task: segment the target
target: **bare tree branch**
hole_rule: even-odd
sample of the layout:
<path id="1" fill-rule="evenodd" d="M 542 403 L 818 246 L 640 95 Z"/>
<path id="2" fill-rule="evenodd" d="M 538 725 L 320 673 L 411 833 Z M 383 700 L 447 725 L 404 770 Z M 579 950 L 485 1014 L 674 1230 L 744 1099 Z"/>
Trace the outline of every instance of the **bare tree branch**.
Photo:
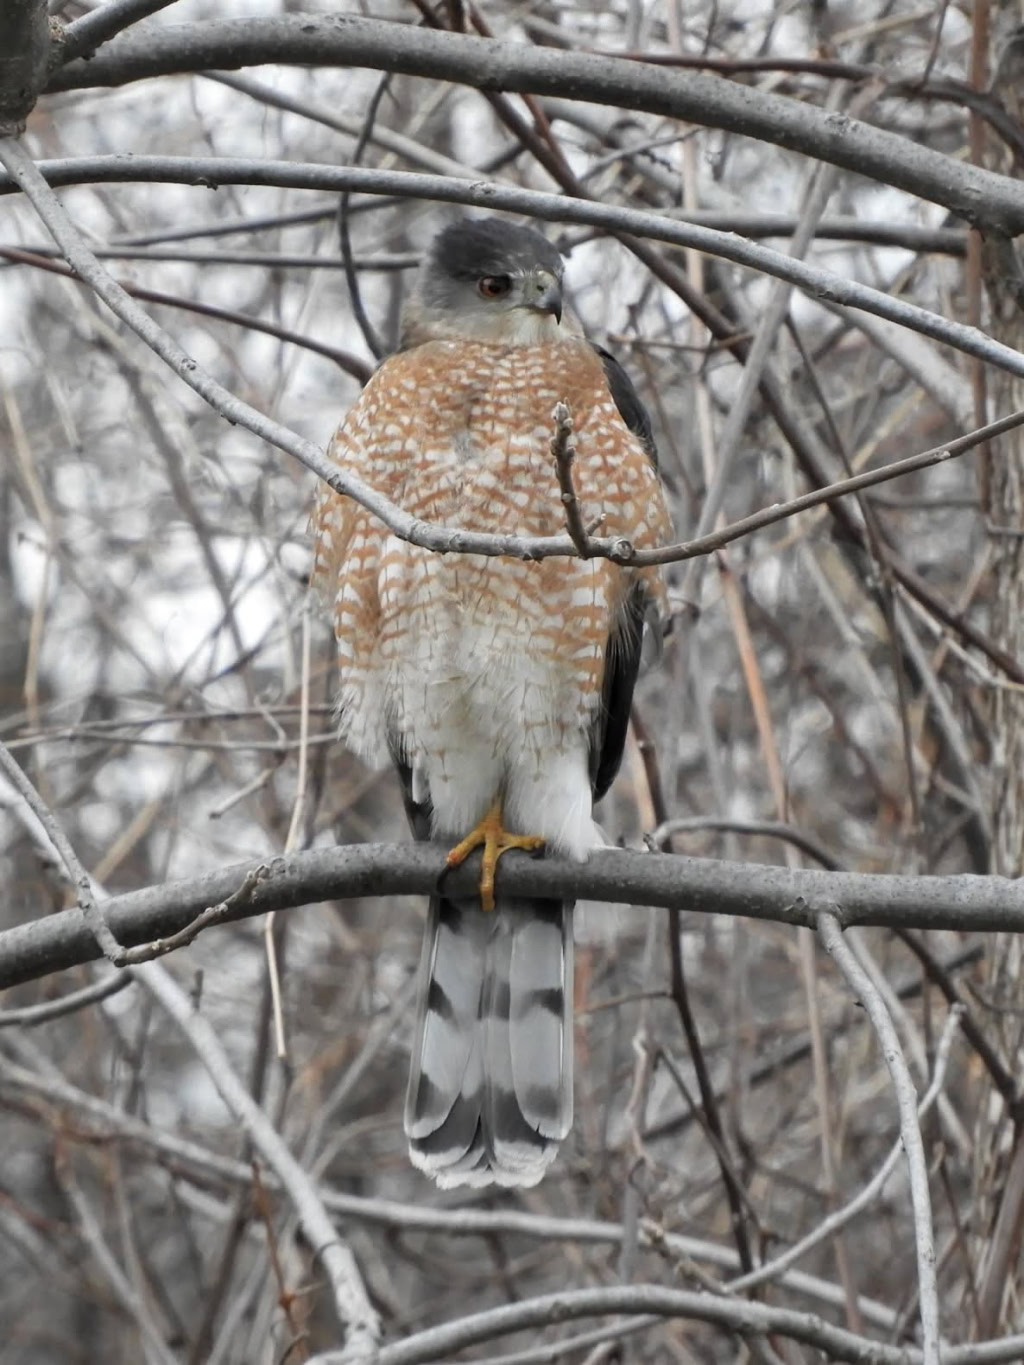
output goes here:
<path id="1" fill-rule="evenodd" d="M 648 1284 L 596 1288 L 555 1293 L 466 1316 L 454 1322 L 421 1332 L 380 1350 L 379 1365 L 419 1365 L 423 1362 L 450 1358 L 451 1353 L 507 1333 L 598 1314 L 635 1313 L 710 1322 L 738 1332 L 772 1332 L 793 1341 L 815 1346 L 834 1358 L 860 1365 L 927 1365 L 923 1353 L 914 1347 L 892 1346 L 826 1324 L 818 1317 L 787 1309 L 705 1293 L 695 1293 Z M 1024 1335 L 970 1346 L 950 1348 L 943 1353 L 943 1365 L 1011 1365 L 1024 1349 Z M 341 1354 L 330 1352 L 314 1357 L 309 1365 L 344 1365 Z"/>
<path id="2" fill-rule="evenodd" d="M 790 282 L 815 298 L 871 312 L 1019 375 L 1024 375 L 1024 357 L 972 327 L 946 318 L 898 298 L 728 233 L 655 213 L 484 181 L 469 181 L 414 172 L 382 171 L 367 168 L 231 158 L 132 156 L 121 155 L 39 163 L 38 171 L 51 184 L 139 182 L 180 182 L 212 188 L 224 184 L 249 184 L 373 193 L 470 205 L 485 209 L 525 213 L 544 220 L 586 224 L 701 251 Z M 0 177 L 0 194 L 15 189 L 15 179 Z"/>
<path id="3" fill-rule="evenodd" d="M 970 221 L 991 225 L 1011 235 L 1024 230 L 1024 189 L 1012 180 L 983 170 L 847 116 L 710 76 L 614 58 L 540 48 L 346 15 L 259 17 L 134 30 L 114 41 L 89 62 L 72 62 L 52 78 L 50 90 L 117 85 L 162 74 L 273 64 L 362 66 L 466 84 L 481 89 L 554 96 L 654 113 L 765 140 L 892 185 L 942 205 Z"/>
<path id="4" fill-rule="evenodd" d="M 878 1038 L 892 1081 L 899 1110 L 901 1139 L 907 1162 L 914 1220 L 920 1311 L 923 1345 L 923 1365 L 940 1365 L 940 1344 L 939 1305 L 935 1263 L 936 1258 L 927 1165 L 918 1115 L 917 1095 L 891 1018 L 883 1000 L 866 972 L 844 941 L 839 921 L 834 914 L 823 910 L 818 916 L 818 931 L 823 943 L 866 1011 Z"/>
<path id="5" fill-rule="evenodd" d="M 134 978 L 130 973 L 119 972 L 109 975 L 101 980 L 61 998 L 44 1002 L 37 1005 L 0 1011 L 0 1028 L 15 1026 L 29 1027 L 56 1019 L 89 1006 L 118 993 L 133 984 Z"/>
<path id="6" fill-rule="evenodd" d="M 100 952 L 115 966 L 124 966 L 124 952 L 112 934 L 97 906 L 91 881 L 66 834 L 33 785 L 4 745 L 0 744 L 0 769 L 11 783 L 42 828 L 63 863 L 70 881 L 75 886 L 81 917 Z"/>
<path id="7" fill-rule="evenodd" d="M 551 454 L 555 465 L 568 533 L 578 555 L 585 559 L 590 557 L 590 546 L 588 530 L 583 520 L 572 471 L 576 455 L 576 448 L 573 438 L 573 419 L 571 410 L 565 402 L 558 401 L 552 415 L 555 425 L 555 434 L 550 443 Z"/>
<path id="8" fill-rule="evenodd" d="M 326 1209 L 340 1216 L 402 1231 L 438 1232 L 457 1237 L 477 1237 L 510 1234 L 546 1241 L 615 1246 L 624 1240 L 623 1225 L 594 1219 L 553 1217 L 516 1209 L 440 1208 L 423 1202 L 407 1203 L 359 1195 L 319 1185 L 317 1189 Z M 203 1177 L 216 1176 L 247 1188 L 252 1179 L 251 1167 L 244 1161 L 221 1154 L 166 1129 L 154 1127 L 57 1077 L 39 1074 L 0 1057 L 0 1093 L 9 1102 L 18 1095 L 64 1107 L 80 1123 L 87 1119 L 97 1130 L 79 1131 L 82 1140 L 117 1141 L 150 1151 Z M 643 1219 L 639 1228 L 640 1245 L 660 1247 L 675 1256 L 699 1260 L 724 1270 L 735 1271 L 739 1268 L 738 1256 L 733 1248 L 671 1231 Z M 778 1284 L 832 1307 L 842 1304 L 842 1290 L 830 1282 L 794 1269 L 778 1275 Z M 898 1319 L 892 1309 L 862 1295 L 857 1302 L 865 1321 L 890 1332 Z M 277 1176 L 268 1171 L 266 1182 L 277 1188 Z"/>
<path id="9" fill-rule="evenodd" d="M 1014 879 L 968 875 L 929 876 L 838 873 L 608 849 L 595 850 L 585 864 L 553 858 L 535 859 L 513 853 L 503 858 L 498 878 L 511 894 L 546 898 L 581 899 L 747 917 L 812 928 L 817 925 L 816 903 L 836 903 L 841 926 L 866 925 L 903 928 L 1024 931 L 1024 884 Z M 328 900 L 384 895 L 431 895 L 444 875 L 446 893 L 471 896 L 480 879 L 472 858 L 463 867 L 446 870 L 445 851 L 440 845 L 407 843 L 398 845 L 360 844 L 321 849 L 272 860 L 257 881 L 250 864 L 240 864 L 192 879 L 167 883 L 102 901 L 104 918 L 122 945 L 139 945 L 180 932 L 208 907 L 225 902 L 249 878 L 253 887 L 246 902 L 234 905 L 231 920 Z M 96 943 L 77 911 L 65 911 L 0 932 L 0 988 L 96 959 Z"/>
<path id="10" fill-rule="evenodd" d="M 57 1171 L 65 1193 L 78 1219 L 82 1234 L 107 1280 L 116 1299 L 128 1315 L 138 1324 L 143 1352 L 147 1365 L 177 1365 L 176 1357 L 169 1348 L 144 1298 L 136 1291 L 105 1240 L 100 1224 L 79 1186 L 69 1162 L 58 1160 Z"/>
<path id="11" fill-rule="evenodd" d="M 778 1273 L 791 1266 L 815 1246 L 835 1233 L 872 1204 L 881 1194 L 903 1151 L 901 1138 L 891 1150 L 872 1179 L 847 1203 L 824 1218 L 808 1236 L 754 1271 L 731 1282 L 729 1288 L 734 1292 L 746 1291 L 757 1285 L 774 1279 Z M 940 1095 L 944 1082 L 953 1038 L 963 1012 L 963 1006 L 954 1006 L 949 1012 L 938 1046 L 932 1080 L 918 1108 L 918 1118 L 922 1119 Z"/>
<path id="12" fill-rule="evenodd" d="M 175 0 L 107 0 L 68 25 L 64 31 L 61 54 L 64 64 L 79 58 L 90 58 L 98 47 L 142 19 L 173 4 Z"/>
<path id="13" fill-rule="evenodd" d="M 275 1173 L 291 1200 L 316 1258 L 330 1279 L 336 1312 L 347 1336 L 346 1349 L 337 1357 L 347 1365 L 374 1361 L 381 1328 L 378 1316 L 368 1300 L 355 1260 L 326 1211 L 310 1177 L 298 1163 L 268 1117 L 236 1075 L 210 1023 L 193 1009 L 188 998 L 163 967 L 153 961 L 135 968 L 136 979 L 150 991 L 183 1032 L 207 1070 L 219 1094 L 245 1130 L 256 1149 Z"/>

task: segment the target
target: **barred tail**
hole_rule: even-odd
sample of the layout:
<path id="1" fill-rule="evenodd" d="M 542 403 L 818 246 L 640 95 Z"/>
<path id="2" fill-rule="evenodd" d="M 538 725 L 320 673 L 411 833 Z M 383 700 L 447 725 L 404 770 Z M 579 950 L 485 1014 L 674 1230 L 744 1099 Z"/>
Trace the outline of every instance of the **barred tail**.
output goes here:
<path id="1" fill-rule="evenodd" d="M 422 954 L 420 995 L 404 1123 L 412 1162 L 446 1188 L 462 1185 L 532 1186 L 540 1180 L 572 1125 L 572 1019 L 573 965 L 572 906 L 549 900 L 499 899 L 494 912 L 483 912 L 478 901 L 435 898 L 431 903 Z"/>

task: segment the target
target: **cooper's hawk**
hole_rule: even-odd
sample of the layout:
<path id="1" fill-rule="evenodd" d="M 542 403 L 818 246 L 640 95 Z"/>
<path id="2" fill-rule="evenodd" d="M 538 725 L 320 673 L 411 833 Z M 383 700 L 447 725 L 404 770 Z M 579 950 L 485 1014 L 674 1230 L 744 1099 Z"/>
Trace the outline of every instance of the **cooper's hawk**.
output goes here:
<path id="1" fill-rule="evenodd" d="M 405 1113 L 411 1160 L 443 1185 L 536 1184 L 572 1125 L 572 905 L 507 896 L 493 891 L 496 859 L 508 847 L 540 846 L 582 861 L 602 839 L 592 819 L 592 804 L 606 792 L 621 762 L 645 619 L 659 616 L 664 592 L 657 571 L 624 568 L 604 558 L 550 558 L 539 561 L 432 552 L 400 540 L 363 507 L 323 486 L 315 515 L 315 579 L 332 604 L 340 673 L 340 731 L 352 749 L 373 763 L 396 763 L 415 837 L 461 841 L 448 858 L 458 862 L 479 844 L 485 848 L 480 898 L 433 897 L 423 946 L 421 994 Z M 600 533 L 647 547 L 663 539 L 669 527 L 648 420 L 625 372 L 562 311 L 562 257 L 537 231 L 492 219 L 458 221 L 433 240 L 405 314 L 400 349 L 380 366 L 336 433 L 329 454 L 412 515 L 451 527 L 540 537 L 563 533 L 566 519 L 551 448 L 556 404 L 568 404 L 576 431 L 575 488 L 585 522 L 600 518 Z"/>

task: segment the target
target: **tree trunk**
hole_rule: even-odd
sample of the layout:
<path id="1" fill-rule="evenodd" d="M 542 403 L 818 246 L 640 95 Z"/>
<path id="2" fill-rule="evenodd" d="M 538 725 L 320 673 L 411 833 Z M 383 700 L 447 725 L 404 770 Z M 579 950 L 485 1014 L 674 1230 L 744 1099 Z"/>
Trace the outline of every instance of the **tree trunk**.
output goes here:
<path id="1" fill-rule="evenodd" d="M 1021 1329 L 1024 1318 L 1024 1268 L 1020 1249 L 1024 1226 L 1024 1130 L 1020 1103 L 1010 1106 L 990 1087 L 978 1107 L 974 1172 L 978 1338 Z M 987 522 L 991 571 L 991 634 L 1013 658 L 1024 658 L 1024 428 L 993 442 L 982 465 L 981 491 Z M 999 686 L 990 690 L 992 871 L 1014 879 L 1024 872 L 1024 692 Z M 1017 935 L 999 935 L 992 941 L 986 990 L 988 1005 L 986 1027 L 1013 1076 L 1021 1074 L 1024 1051 L 1024 943 Z M 1024 262 L 1019 245 L 1004 237 L 987 234 L 972 246 L 984 289 L 987 329 L 1004 344 L 1024 351 Z M 1020 4 L 996 7 L 991 42 L 984 32 L 984 7 L 976 11 L 975 45 L 992 49 L 990 91 L 1006 109 L 1024 134 L 1021 101 L 1024 78 L 1024 30 L 1012 28 L 1022 20 Z M 973 115 L 973 148 L 990 168 L 1021 176 L 1020 155 Z M 990 368 L 985 378 L 990 415 L 1008 413 L 1024 407 L 1024 380 Z M 986 399 L 978 382 L 979 408 Z"/>

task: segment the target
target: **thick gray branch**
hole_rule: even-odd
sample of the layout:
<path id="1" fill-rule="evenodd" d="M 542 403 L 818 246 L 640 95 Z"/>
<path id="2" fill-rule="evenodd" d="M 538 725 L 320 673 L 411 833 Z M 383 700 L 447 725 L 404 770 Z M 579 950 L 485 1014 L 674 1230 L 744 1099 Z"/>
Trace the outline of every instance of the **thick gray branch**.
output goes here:
<path id="1" fill-rule="evenodd" d="M 716 1323 L 734 1331 L 749 1333 L 766 1331 L 819 1348 L 828 1358 L 864 1365 L 922 1365 L 922 1352 L 915 1347 L 890 1345 L 827 1324 L 818 1316 L 734 1298 L 645 1284 L 569 1290 L 490 1309 L 423 1331 L 380 1350 L 379 1365 L 417 1365 L 421 1362 L 451 1359 L 454 1352 L 504 1334 L 595 1315 L 653 1313 L 663 1317 Z M 975 1365 L 1018 1362 L 1022 1339 L 1018 1337 L 950 1349 L 943 1355 L 946 1365 Z M 342 1359 L 334 1352 L 315 1357 L 311 1365 L 334 1365 Z"/>
<path id="2" fill-rule="evenodd" d="M 693 71 L 672 69 L 626 60 L 497 41 L 345 15 L 290 15 L 155 27 L 141 25 L 113 41 L 89 62 L 74 61 L 54 76 L 50 90 L 117 85 L 167 73 L 238 68 L 266 63 L 373 68 L 450 81 L 489 91 L 501 90 L 585 101 L 668 116 L 774 143 L 900 188 L 948 208 L 969 221 L 1014 235 L 1024 229 L 1024 186 L 836 112 L 824 112 L 801 102 Z"/>
<path id="3" fill-rule="evenodd" d="M 906 876 L 841 873 L 602 849 L 583 864 L 557 859 L 535 859 L 513 853 L 502 859 L 498 879 L 506 891 L 531 897 L 572 898 L 748 917 L 810 927 L 817 925 L 815 906 L 834 902 L 842 927 L 855 924 L 909 928 L 1024 932 L 1024 882 L 992 876 Z M 431 894 L 445 870 L 445 850 L 437 845 L 408 843 L 395 845 L 359 844 L 312 851 L 274 860 L 259 878 L 251 878 L 252 864 L 240 864 L 201 876 L 128 893 L 100 904 L 110 928 L 122 945 L 140 945 L 180 931 L 207 907 L 227 901 L 250 876 L 252 891 L 232 907 L 229 920 L 328 900 L 387 895 Z M 72 909 L 0 932 L 0 988 L 95 959 L 100 951 L 78 911 Z M 446 874 L 445 886 L 454 896 L 474 894 L 479 874 L 476 858 Z"/>

